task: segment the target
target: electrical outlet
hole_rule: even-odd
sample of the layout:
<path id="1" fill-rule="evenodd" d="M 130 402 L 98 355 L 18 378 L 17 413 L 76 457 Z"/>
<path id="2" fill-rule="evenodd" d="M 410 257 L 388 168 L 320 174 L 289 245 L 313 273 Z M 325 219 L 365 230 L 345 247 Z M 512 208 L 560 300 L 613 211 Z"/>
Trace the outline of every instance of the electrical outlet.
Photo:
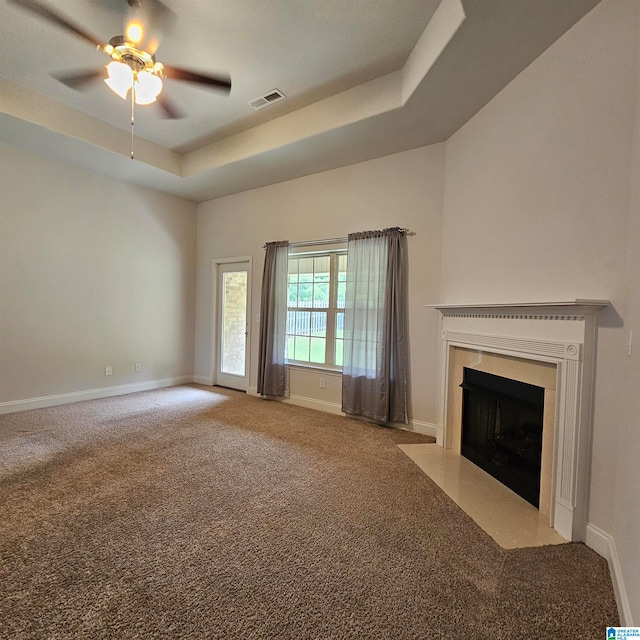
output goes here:
<path id="1" fill-rule="evenodd" d="M 105 365 L 105 376 L 111 376 L 113 372 L 113 369 L 111 365 L 107 365 L 106 367 Z"/>
<path id="2" fill-rule="evenodd" d="M 326 380 L 324 377 L 320 377 L 319 380 L 319 384 L 321 389 L 325 389 L 326 387 Z"/>
<path id="3" fill-rule="evenodd" d="M 135 363 L 135 372 L 141 372 L 142 370 L 142 364 L 140 363 Z"/>

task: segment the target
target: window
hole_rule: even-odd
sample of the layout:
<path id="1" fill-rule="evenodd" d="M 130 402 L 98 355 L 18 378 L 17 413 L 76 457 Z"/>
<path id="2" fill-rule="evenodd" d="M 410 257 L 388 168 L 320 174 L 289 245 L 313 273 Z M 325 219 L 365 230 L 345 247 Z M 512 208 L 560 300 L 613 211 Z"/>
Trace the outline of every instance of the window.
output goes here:
<path id="1" fill-rule="evenodd" d="M 288 300 L 286 356 L 289 363 L 309 364 L 333 368 L 342 368 L 343 356 L 343 337 L 347 259 L 346 250 L 303 253 L 290 255 L 288 262 Z"/>

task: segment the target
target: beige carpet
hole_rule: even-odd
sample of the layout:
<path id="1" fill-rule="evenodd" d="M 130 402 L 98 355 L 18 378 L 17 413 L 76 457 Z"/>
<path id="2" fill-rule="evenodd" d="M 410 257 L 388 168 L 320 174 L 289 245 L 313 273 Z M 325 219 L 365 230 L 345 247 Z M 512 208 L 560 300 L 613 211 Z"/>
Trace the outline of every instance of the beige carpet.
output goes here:
<path id="1" fill-rule="evenodd" d="M 618 619 L 606 562 L 581 543 L 510 551 L 501 549 L 400 451 L 396 444 L 424 441 L 424 437 L 227 391 L 193 385 L 0 416 L 0 638 L 173 638 L 241 640 L 266 639 L 480 639 L 603 638 L 605 625 L 616 625 Z"/>

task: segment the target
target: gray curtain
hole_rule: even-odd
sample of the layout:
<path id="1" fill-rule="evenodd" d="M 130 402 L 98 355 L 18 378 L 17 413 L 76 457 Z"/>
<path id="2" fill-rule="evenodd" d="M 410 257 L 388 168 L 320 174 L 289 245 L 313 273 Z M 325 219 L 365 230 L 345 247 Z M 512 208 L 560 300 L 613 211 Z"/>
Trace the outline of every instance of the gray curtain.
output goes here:
<path id="1" fill-rule="evenodd" d="M 378 231 L 349 234 L 346 285 L 346 300 L 344 324 L 344 351 L 342 385 L 342 411 L 350 415 L 366 417 L 380 423 L 400 422 L 408 423 L 410 419 L 407 311 L 407 244 L 404 230 L 393 228 Z"/>
<path id="2" fill-rule="evenodd" d="M 258 376 L 257 393 L 263 396 L 283 397 L 289 395 L 289 377 L 288 366 L 285 361 L 287 304 L 288 241 L 266 243 L 265 260 L 262 285 L 259 351 Z"/>

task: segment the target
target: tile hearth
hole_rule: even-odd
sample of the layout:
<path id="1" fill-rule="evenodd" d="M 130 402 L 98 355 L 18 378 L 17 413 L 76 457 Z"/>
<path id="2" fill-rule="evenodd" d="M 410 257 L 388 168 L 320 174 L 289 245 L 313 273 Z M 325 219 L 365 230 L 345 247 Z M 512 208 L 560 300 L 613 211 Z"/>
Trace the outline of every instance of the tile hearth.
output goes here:
<path id="1" fill-rule="evenodd" d="M 436 444 L 405 444 L 398 447 L 411 459 L 495 541 L 503 548 L 511 549 L 564 543 L 569 542 L 549 526 L 549 520 L 534 507 L 498 481 L 465 458 Z"/>

